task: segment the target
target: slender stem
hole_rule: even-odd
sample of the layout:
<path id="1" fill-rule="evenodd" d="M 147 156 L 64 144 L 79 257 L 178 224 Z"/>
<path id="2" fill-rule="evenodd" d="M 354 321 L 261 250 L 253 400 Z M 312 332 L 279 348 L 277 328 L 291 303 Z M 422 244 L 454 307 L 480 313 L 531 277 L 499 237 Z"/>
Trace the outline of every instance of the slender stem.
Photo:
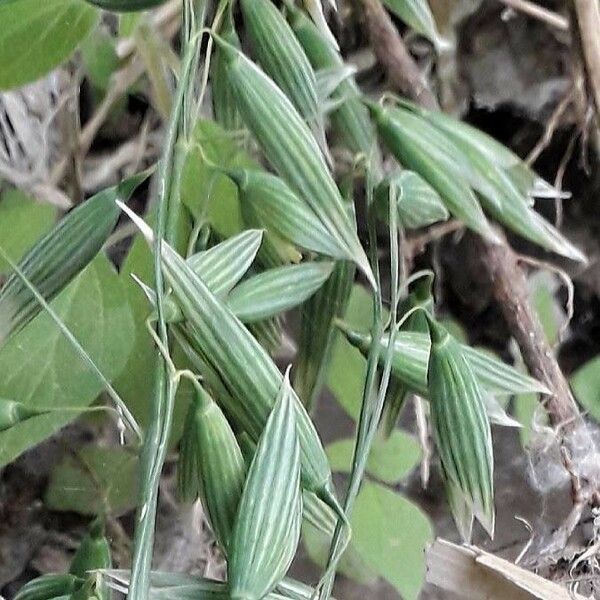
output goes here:
<path id="1" fill-rule="evenodd" d="M 0 255 L 28 288 L 42 307 L 48 314 L 75 350 L 82 360 L 89 366 L 90 370 L 94 373 L 118 408 L 119 413 L 130 428 L 141 441 L 142 437 L 141 431 L 135 419 L 124 402 L 111 384 L 73 334 L 29 279 L 18 266 L 12 260 L 6 253 L 4 249 L 0 245 Z"/>
<path id="2" fill-rule="evenodd" d="M 499 0 L 508 7 L 520 12 L 560 30 L 564 31 L 568 31 L 569 27 L 569 21 L 564 17 L 548 9 L 528 0 Z"/>
<path id="3" fill-rule="evenodd" d="M 150 574 L 158 493 L 161 473 L 168 447 L 168 442 L 172 421 L 173 408 L 178 378 L 169 374 L 168 365 L 162 353 L 158 350 L 155 377 L 155 395 L 153 399 L 151 423 L 146 438 L 140 462 L 140 480 L 142 484 L 140 490 L 140 501 L 135 530 L 131 580 L 127 600 L 146 600 L 149 596 Z M 180 201 L 178 197 L 178 181 L 183 160 L 181 145 L 177 147 L 177 141 L 182 131 L 187 96 L 191 91 L 190 80 L 194 72 L 193 68 L 199 51 L 200 37 L 196 35 L 192 36 L 186 33 L 184 37 L 184 59 L 169 123 L 159 174 L 158 212 L 154 243 L 154 267 L 157 319 L 157 336 L 164 351 L 169 352 L 169 335 L 164 316 L 163 296 L 164 284 L 161 263 L 161 248 L 163 237 L 171 244 L 176 245 L 180 208 Z"/>

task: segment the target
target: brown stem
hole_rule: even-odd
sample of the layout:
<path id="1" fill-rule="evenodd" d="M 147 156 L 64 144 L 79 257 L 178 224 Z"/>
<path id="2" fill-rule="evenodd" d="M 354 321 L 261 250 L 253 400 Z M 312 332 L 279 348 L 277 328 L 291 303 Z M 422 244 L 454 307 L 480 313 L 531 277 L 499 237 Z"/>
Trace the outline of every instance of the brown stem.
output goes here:
<path id="1" fill-rule="evenodd" d="M 596 108 L 597 115 L 600 115 L 600 5 L 597 0 L 573 0 L 574 9 L 576 14 L 583 55 L 584 57 L 589 87 L 593 97 Z"/>
<path id="2" fill-rule="evenodd" d="M 545 384 L 553 393 L 544 400 L 551 421 L 554 426 L 567 425 L 577 423 L 579 412 L 568 384 L 554 356 L 552 349 L 547 340 L 537 314 L 531 307 L 526 277 L 523 270 L 518 263 L 518 257 L 507 243 L 499 245 L 489 244 L 477 236 L 472 235 L 473 244 L 481 266 L 489 280 L 494 297 L 500 308 L 511 333 L 517 341 L 525 362 L 532 376 Z"/>
<path id="3" fill-rule="evenodd" d="M 426 80 L 407 49 L 391 19 L 379 0 L 361 0 L 366 19 L 372 46 L 378 60 L 385 70 L 392 85 L 399 91 L 416 102 L 427 108 L 437 108 L 437 100 L 429 88 Z"/>
<path id="4" fill-rule="evenodd" d="M 543 399 L 552 422 L 556 426 L 561 425 L 565 427 L 578 421 L 579 413 L 567 382 L 547 341 L 536 313 L 530 303 L 526 278 L 516 255 L 506 242 L 499 244 L 491 244 L 473 234 L 473 246 L 481 258 L 481 267 L 487 275 L 492 287 L 494 298 L 501 308 L 511 333 L 518 343 L 524 360 L 532 375 L 536 376 L 552 390 L 552 396 Z M 437 102 L 407 49 L 402 39 L 379 0 L 362 0 L 370 34 L 370 40 L 376 55 L 391 81 L 402 91 L 424 107 L 437 108 Z"/>

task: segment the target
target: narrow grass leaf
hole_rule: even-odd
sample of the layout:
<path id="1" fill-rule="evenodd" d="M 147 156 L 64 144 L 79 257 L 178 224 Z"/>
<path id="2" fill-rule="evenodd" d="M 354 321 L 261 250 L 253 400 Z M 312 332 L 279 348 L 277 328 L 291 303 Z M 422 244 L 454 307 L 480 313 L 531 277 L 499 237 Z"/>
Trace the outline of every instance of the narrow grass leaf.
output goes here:
<path id="1" fill-rule="evenodd" d="M 50 301 L 76 277 L 92 260 L 100 250 L 115 226 L 119 216 L 119 211 L 115 204 L 116 199 L 127 201 L 137 186 L 148 177 L 149 172 L 143 172 L 127 179 L 117 186 L 107 189 L 94 196 L 73 210 L 65 217 L 26 254 L 18 264 L 19 269 L 46 301 Z M 30 322 L 42 309 L 34 294 L 17 273 L 13 273 L 0 290 L 0 345 Z"/>
<path id="2" fill-rule="evenodd" d="M 284 239 L 302 248 L 335 258 L 345 257 L 347 253 L 342 239 L 332 234 L 320 220 L 311 207 L 289 188 L 283 180 L 267 172 L 256 170 L 228 170 L 228 174 L 238 187 L 242 212 L 250 208 L 262 224 L 270 231 Z"/>
<path id="3" fill-rule="evenodd" d="M 296 424 L 295 399 L 286 374 L 279 394 L 260 439 L 250 467 L 239 505 L 229 549 L 228 572 L 229 593 L 232 599 L 259 600 L 272 591 L 285 575 L 295 554 L 300 535 L 302 504 L 300 489 L 300 455 Z"/>
<path id="4" fill-rule="evenodd" d="M 251 323 L 277 315 L 297 306 L 313 295 L 327 280 L 333 271 L 333 263 L 327 262 L 308 262 L 298 265 L 281 267 L 265 271 L 246 280 L 240 284 L 228 295 L 227 302 L 230 310 L 244 323 Z"/>
<path id="5" fill-rule="evenodd" d="M 471 367 L 464 354 L 461 346 L 445 329 L 430 318 L 429 322 L 432 343 L 428 371 L 428 383 L 431 413 L 434 437 L 447 480 L 451 482 L 452 508 L 457 510 L 460 505 L 454 493 L 462 496 L 474 515 L 493 538 L 494 528 L 493 455 L 489 421 L 486 415 L 482 390 Z M 457 521 L 464 532 L 464 510 L 457 512 Z"/>
<path id="6" fill-rule="evenodd" d="M 297 194 L 308 203 L 329 232 L 343 241 L 349 259 L 354 261 L 365 274 L 372 286 L 376 287 L 374 277 L 367 257 L 360 243 L 355 228 L 344 207 L 344 202 L 315 139 L 292 104 L 275 84 L 257 67 L 240 52 L 225 42 L 217 38 L 217 43 L 227 56 L 228 64 L 227 71 L 230 83 L 235 92 L 237 104 L 243 119 L 263 150 L 269 162 Z"/>
<path id="7" fill-rule="evenodd" d="M 369 106 L 381 137 L 394 155 L 403 165 L 416 172 L 438 192 L 451 213 L 468 227 L 492 242 L 497 242 L 498 238 L 488 222 L 477 199 L 464 176 L 464 170 L 472 169 L 468 163 L 460 160 L 461 154 L 449 140 L 430 124 L 407 111 L 391 108 L 386 108 L 370 102 Z"/>

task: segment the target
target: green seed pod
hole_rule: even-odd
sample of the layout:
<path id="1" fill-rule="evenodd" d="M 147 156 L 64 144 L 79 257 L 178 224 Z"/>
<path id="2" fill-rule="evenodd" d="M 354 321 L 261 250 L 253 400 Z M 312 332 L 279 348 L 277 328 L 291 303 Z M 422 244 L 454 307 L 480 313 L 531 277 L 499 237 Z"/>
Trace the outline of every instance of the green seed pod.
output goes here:
<path id="1" fill-rule="evenodd" d="M 307 262 L 299 265 L 285 266 L 267 270 L 246 280 L 233 289 L 228 297 L 227 302 L 230 310 L 244 323 L 252 323 L 278 315 L 301 304 L 315 293 L 329 278 L 333 269 L 333 262 Z"/>
<path id="2" fill-rule="evenodd" d="M 354 261 L 365 274 L 374 289 L 375 281 L 367 256 L 361 246 L 354 226 L 346 211 L 343 200 L 323 156 L 310 131 L 288 99 L 268 77 L 240 52 L 222 40 L 215 38 L 227 58 L 228 64 L 227 69 L 228 77 L 235 94 L 237 104 L 243 119 L 263 150 L 269 162 L 294 191 L 307 203 L 330 233 L 341 241 L 347 253 L 347 258 Z"/>
<path id="3" fill-rule="evenodd" d="M 490 425 L 486 413 L 482 390 L 460 345 L 443 327 L 430 318 L 431 349 L 428 372 L 428 382 L 430 406 L 434 437 L 446 478 L 452 485 L 452 508 L 458 508 L 456 494 L 460 493 L 474 515 L 493 538 L 494 530 L 493 456 Z M 460 512 L 457 520 L 464 532 L 464 515 Z"/>
<path id="4" fill-rule="evenodd" d="M 241 600 L 259 600 L 272 591 L 285 575 L 294 556 L 299 541 L 302 512 L 302 499 L 300 489 L 300 454 L 296 424 L 295 396 L 292 392 L 286 373 L 279 394 L 257 446 L 248 474 L 240 502 L 229 549 L 228 568 L 228 584 L 231 598 Z"/>
<path id="5" fill-rule="evenodd" d="M 67 596 L 76 590 L 83 584 L 83 580 L 71 574 L 46 574 L 30 581 L 23 586 L 15 595 L 14 600 L 49 600 L 61 596 Z"/>
<path id="6" fill-rule="evenodd" d="M 28 407 L 19 402 L 7 399 L 0 398 L 0 432 L 4 431 L 25 420 L 37 415 L 44 414 L 45 411 L 36 410 Z"/>
<path id="7" fill-rule="evenodd" d="M 228 176 L 237 184 L 243 215 L 249 207 L 257 218 L 269 231 L 302 248 L 335 258 L 341 258 L 347 255 L 343 242 L 329 232 L 316 215 L 310 206 L 298 197 L 283 180 L 267 172 L 247 169 L 227 170 Z"/>
<path id="8" fill-rule="evenodd" d="M 345 314 L 355 274 L 355 266 L 347 261 L 338 261 L 332 274 L 318 292 L 307 301 L 303 307 L 297 360 L 294 375 L 294 386 L 308 410 L 312 410 L 321 391 L 326 376 L 337 331 L 333 325 L 334 319 Z"/>
<path id="9" fill-rule="evenodd" d="M 498 242 L 498 237 L 488 222 L 475 196 L 468 183 L 464 178 L 457 163 L 460 159 L 460 153 L 450 141 L 425 121 L 406 111 L 392 108 L 385 108 L 377 104 L 368 102 L 368 104 L 380 135 L 392 153 L 403 165 L 416 172 L 440 194 L 450 212 L 467 226 L 492 242 Z"/>
<path id="10" fill-rule="evenodd" d="M 135 12 L 153 8 L 165 2 L 165 0 L 86 0 L 88 3 L 105 10 L 116 12 Z"/>
<path id="11" fill-rule="evenodd" d="M 480 383 L 487 392 L 498 395 L 510 395 L 524 393 L 549 393 L 545 386 L 533 378 L 524 374 L 485 351 L 465 345 L 461 345 L 462 350 L 470 364 Z M 401 331 L 396 334 L 392 364 L 392 371 L 395 377 L 404 382 L 410 390 L 426 398 L 427 394 L 427 368 L 430 350 L 429 335 L 413 331 Z M 350 343 L 360 349 L 363 354 L 368 354 L 371 343 L 371 335 L 354 331 L 340 322 L 339 327 Z M 381 339 L 382 351 L 385 354 L 390 336 L 386 334 Z"/>
<path id="12" fill-rule="evenodd" d="M 69 573 L 77 577 L 84 579 L 88 576 L 88 572 L 94 570 L 111 568 L 111 556 L 110 547 L 104 532 L 104 521 L 102 517 L 98 517 L 90 524 L 88 532 L 81 541 L 80 545 L 73 558 L 70 565 Z"/>
<path id="13" fill-rule="evenodd" d="M 243 122 L 238 112 L 232 90 L 228 83 L 226 69 L 226 63 L 220 49 L 216 48 L 213 61 L 211 81 L 212 85 L 212 100 L 215 119 L 224 129 L 236 131 L 243 129 Z M 233 17 L 231 13 L 233 4 L 233 0 L 226 12 L 219 35 L 228 43 L 236 48 L 240 49 L 240 42 L 234 27 Z"/>
<path id="14" fill-rule="evenodd" d="M 330 507 L 317 497 L 314 493 L 303 490 L 302 494 L 303 518 L 309 523 L 328 536 L 332 537 L 335 528 L 336 520 L 335 514 Z M 250 465 L 256 449 L 256 445 L 246 432 L 242 432 L 238 439 L 246 465 Z"/>
<path id="15" fill-rule="evenodd" d="M 115 204 L 116 199 L 127 201 L 137 186 L 148 177 L 149 171 L 128 178 L 118 185 L 100 192 L 73 210 L 56 225 L 53 229 L 34 245 L 17 265 L 48 303 L 63 289 L 87 266 L 100 250 L 115 226 L 119 216 L 119 211 Z M 30 322 L 40 312 L 41 307 L 34 295 L 17 274 L 13 273 L 0 290 L 0 345 Z"/>
<path id="16" fill-rule="evenodd" d="M 216 538 L 223 551 L 227 553 L 234 521 L 244 484 L 246 469 L 242 453 L 239 447 L 234 434 L 221 409 L 201 386 L 196 385 L 196 392 L 187 419 L 185 435 L 193 436 L 193 441 L 186 450 L 196 453 L 194 460 L 184 459 L 186 464 L 182 465 L 182 455 L 179 463 L 183 468 L 183 478 L 189 475 L 189 466 L 193 465 L 197 470 L 197 475 L 192 474 L 192 486 L 197 480 L 197 490 Z M 187 492 L 190 486 L 184 485 Z"/>
<path id="17" fill-rule="evenodd" d="M 395 189 L 398 211 L 398 220 L 404 229 L 417 229 L 441 221 L 448 220 L 449 213 L 437 192 L 417 174 L 411 171 L 404 170 L 395 173 L 384 178 L 377 187 L 375 191 L 375 200 L 377 213 L 386 223 L 389 218 L 389 199 L 391 186 Z"/>
<path id="18" fill-rule="evenodd" d="M 239 0 L 247 32 L 252 42 L 258 61 L 265 71 L 288 97 L 305 120 L 317 128 L 324 141 L 323 122 L 319 106 L 315 73 L 304 51 L 284 17 L 270 0 Z"/>
<path id="19" fill-rule="evenodd" d="M 369 164 L 373 174 L 378 178 L 381 171 L 381 157 L 377 142 L 375 129 L 369 117 L 368 109 L 362 104 L 361 93 L 352 77 L 348 77 L 341 82 L 332 95 L 332 99 L 342 101 L 340 105 L 330 113 L 331 126 L 335 133 L 354 154 L 361 154 L 370 158 Z M 343 67 L 344 62 L 339 53 L 304 12 L 297 8 L 290 2 L 286 6 L 291 27 L 307 55 L 314 69 L 320 70 Z"/>

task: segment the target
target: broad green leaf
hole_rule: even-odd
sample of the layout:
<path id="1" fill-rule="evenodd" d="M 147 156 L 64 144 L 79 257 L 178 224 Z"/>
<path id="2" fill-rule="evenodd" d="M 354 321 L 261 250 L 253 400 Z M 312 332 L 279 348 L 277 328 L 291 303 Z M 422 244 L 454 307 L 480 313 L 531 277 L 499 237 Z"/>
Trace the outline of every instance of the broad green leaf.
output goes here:
<path id="1" fill-rule="evenodd" d="M 115 40 L 104 28 L 99 27 L 94 29 L 88 37 L 83 42 L 81 48 L 81 56 L 89 79 L 93 86 L 99 90 L 103 91 L 108 88 L 112 74 L 119 68 L 120 61 L 116 51 Z"/>
<path id="2" fill-rule="evenodd" d="M 232 133 L 225 130 L 213 121 L 200 120 L 197 125 L 193 134 L 184 164 L 181 183 L 181 197 L 183 202 L 197 219 L 206 218 L 215 230 L 225 238 L 241 231 L 243 227 L 236 186 L 225 174 L 214 170 L 211 166 L 207 165 L 205 159 L 222 168 L 244 167 L 255 168 L 255 164 L 244 151 L 240 150 Z"/>
<path id="3" fill-rule="evenodd" d="M 351 522 L 353 530 L 352 545 L 367 565 L 397 589 L 404 600 L 416 600 L 424 582 L 425 572 L 425 549 L 433 539 L 433 528 L 426 516 L 417 506 L 403 496 L 382 485 L 366 481 L 356 499 Z"/>
<path id="4" fill-rule="evenodd" d="M 600 356 L 596 356 L 578 369 L 572 376 L 570 380 L 577 401 L 598 421 L 600 421 Z"/>
<path id="5" fill-rule="evenodd" d="M 44 313 L 19 334 L 10 339 L 0 352 L 0 397 L 12 398 L 34 408 L 55 407 L 85 407 L 92 403 L 103 387 L 94 374 L 89 371 L 48 315 Z M 108 379 L 113 380 L 125 366 L 133 343 L 134 323 L 124 287 L 113 267 L 104 256 L 100 255 L 63 291 L 53 304 L 55 310 Z M 0 465 L 6 465 L 24 451 L 45 439 L 77 416 L 79 412 L 55 412 L 30 419 L 0 434 Z"/>
<path id="6" fill-rule="evenodd" d="M 288 310 L 300 304 L 315 293 L 325 282 L 332 273 L 333 263 L 327 262 L 309 262 L 298 265 L 281 267 L 267 270 L 246 280 L 237 286 L 229 295 L 227 302 L 230 309 L 242 322 L 249 323 L 272 317 Z"/>
<path id="7" fill-rule="evenodd" d="M 370 568 L 359 554 L 356 549 L 351 540 L 343 555 L 337 566 L 337 571 L 352 580 L 364 585 L 371 585 L 377 580 L 377 574 L 374 569 Z M 329 537 L 325 536 L 322 532 L 311 525 L 304 523 L 302 530 L 302 540 L 308 555 L 312 561 L 320 567 L 325 568 L 329 554 L 331 541 Z"/>
<path id="8" fill-rule="evenodd" d="M 302 516 L 302 503 L 300 489 L 300 451 L 296 426 L 295 396 L 291 391 L 287 373 L 278 396 L 260 439 L 250 466 L 239 505 L 228 550 L 228 581 L 232 598 L 259 600 L 272 591 L 285 575 L 295 554 L 299 539 Z"/>
<path id="9" fill-rule="evenodd" d="M 428 38 L 434 45 L 438 47 L 442 46 L 444 42 L 440 36 L 432 13 L 427 0 L 383 0 L 383 3 L 395 14 L 417 32 Z"/>
<path id="10" fill-rule="evenodd" d="M 370 451 L 366 469 L 371 476 L 385 483 L 391 484 L 396 483 L 409 474 L 414 467 L 418 464 L 421 456 L 421 450 L 418 442 L 414 437 L 401 430 L 395 430 L 388 439 L 376 439 Z M 333 471 L 349 472 L 354 448 L 354 440 L 349 438 L 340 440 L 328 445 L 326 451 Z"/>
<path id="11" fill-rule="evenodd" d="M 44 234 L 51 228 L 56 219 L 56 209 L 48 203 L 37 202 L 15 188 L 2 194 L 0 198 L 0 244 L 14 262 L 18 262 L 26 251 Z M 0 257 L 0 272 L 6 273 L 10 270 L 5 261 Z"/>
<path id="12" fill-rule="evenodd" d="M 14 88 L 36 80 L 59 65 L 68 58 L 97 22 L 99 14 L 97 10 L 80 0 L 21 0 L 0 6 L 0 66 L 0 89 Z"/>
<path id="13" fill-rule="evenodd" d="M 344 336 L 337 336 L 335 341 L 328 375 L 327 384 L 341 406 L 354 420 L 358 420 L 361 405 L 364 382 L 366 375 L 366 362 L 360 351 L 351 345 Z M 358 285 L 354 285 L 346 312 L 345 319 L 354 326 L 367 329 L 371 326 L 372 316 L 372 300 L 366 289 Z"/>
<path id="14" fill-rule="evenodd" d="M 68 454 L 53 470 L 44 497 L 44 502 L 50 510 L 75 512 L 85 515 L 100 515 L 109 514 L 116 517 L 135 507 L 137 492 L 137 458 L 135 454 L 124 449 L 89 446 Z"/>

